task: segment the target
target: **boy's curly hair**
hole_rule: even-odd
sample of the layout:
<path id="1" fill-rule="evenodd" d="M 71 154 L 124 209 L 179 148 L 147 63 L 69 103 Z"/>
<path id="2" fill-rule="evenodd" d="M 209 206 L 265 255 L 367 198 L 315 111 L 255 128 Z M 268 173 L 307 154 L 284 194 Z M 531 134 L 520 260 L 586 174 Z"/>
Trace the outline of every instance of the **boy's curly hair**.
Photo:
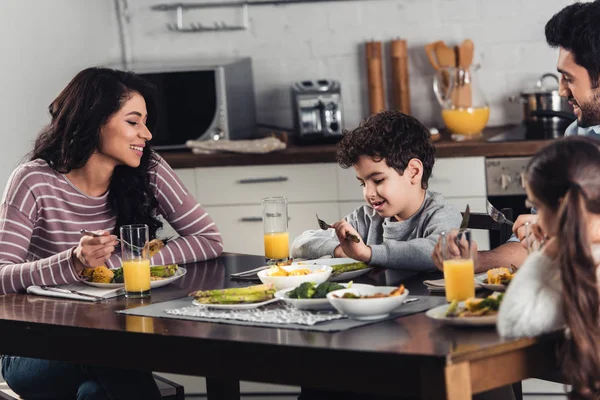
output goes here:
<path id="1" fill-rule="evenodd" d="M 422 123 L 415 118 L 397 111 L 387 110 L 371 116 L 361 122 L 358 128 L 351 131 L 344 130 L 344 136 L 338 144 L 337 161 L 342 168 L 348 168 L 357 163 L 360 156 L 366 155 L 378 161 L 383 159 L 389 167 L 393 168 L 402 175 L 411 158 L 418 158 L 423 163 L 423 172 L 421 185 L 423 189 L 427 189 L 434 162 L 435 149 L 430 140 L 430 132 Z"/>

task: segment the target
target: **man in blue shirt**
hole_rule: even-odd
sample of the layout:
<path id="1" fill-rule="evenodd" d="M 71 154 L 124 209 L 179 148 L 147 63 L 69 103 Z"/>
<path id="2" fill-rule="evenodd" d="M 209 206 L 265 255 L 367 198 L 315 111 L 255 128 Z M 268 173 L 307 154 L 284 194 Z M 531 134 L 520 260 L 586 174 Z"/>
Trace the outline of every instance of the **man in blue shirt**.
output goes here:
<path id="1" fill-rule="evenodd" d="M 559 94 L 567 99 L 572 106 L 577 119 L 565 131 L 565 136 L 578 135 L 591 135 L 600 138 L 600 26 L 598 22 L 600 14 L 600 0 L 587 3 L 576 3 L 566 7 L 552 17 L 545 26 L 545 34 L 547 42 L 551 47 L 559 49 L 557 70 L 560 74 Z M 520 215 L 513 227 L 514 235 L 507 243 L 489 251 L 479 251 L 474 262 L 476 272 L 484 272 L 488 269 L 513 265 L 520 266 L 527 256 L 527 249 L 524 243 L 525 235 L 524 222 L 534 222 L 536 218 L 533 214 Z M 432 256 L 437 267 L 442 270 L 442 243 L 438 243 Z"/>

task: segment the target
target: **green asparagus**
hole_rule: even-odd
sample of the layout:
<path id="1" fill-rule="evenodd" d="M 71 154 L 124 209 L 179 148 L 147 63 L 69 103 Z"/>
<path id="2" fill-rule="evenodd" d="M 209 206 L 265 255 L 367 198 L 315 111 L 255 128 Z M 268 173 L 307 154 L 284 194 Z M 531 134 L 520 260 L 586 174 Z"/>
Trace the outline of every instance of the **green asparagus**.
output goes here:
<path id="1" fill-rule="evenodd" d="M 202 304 L 227 304 L 248 303 L 252 303 L 256 302 L 265 301 L 273 298 L 274 289 L 269 291 L 242 295 L 227 294 L 221 295 L 216 295 L 208 297 L 199 297 L 195 299 Z"/>
<path id="2" fill-rule="evenodd" d="M 188 295 L 191 297 L 201 298 L 205 297 L 226 296 L 232 295 L 239 296 L 248 295 L 267 292 L 271 291 L 274 293 L 273 283 L 266 284 L 256 285 L 240 288 L 233 288 L 212 290 L 198 291 L 193 292 Z"/>
<path id="3" fill-rule="evenodd" d="M 331 276 L 334 277 L 343 273 L 358 270 L 364 269 L 369 267 L 366 263 L 362 262 L 356 262 L 354 263 L 348 263 L 344 264 L 332 265 L 332 272 Z"/>
<path id="4" fill-rule="evenodd" d="M 169 277 L 174 275 L 178 268 L 178 264 L 172 264 L 168 265 L 153 266 L 150 268 L 151 272 L 151 276 L 160 277 Z"/>

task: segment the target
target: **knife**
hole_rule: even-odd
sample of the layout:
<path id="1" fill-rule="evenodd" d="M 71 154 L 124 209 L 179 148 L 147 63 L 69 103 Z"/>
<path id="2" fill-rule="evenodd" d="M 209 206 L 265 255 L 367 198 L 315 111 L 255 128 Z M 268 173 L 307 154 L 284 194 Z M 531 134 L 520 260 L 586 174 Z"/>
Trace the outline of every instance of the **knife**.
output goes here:
<path id="1" fill-rule="evenodd" d="M 468 204 L 467 205 L 465 211 L 463 214 L 463 216 L 461 224 L 459 230 L 459 232 L 461 232 L 467 229 L 470 215 L 470 208 Z"/>

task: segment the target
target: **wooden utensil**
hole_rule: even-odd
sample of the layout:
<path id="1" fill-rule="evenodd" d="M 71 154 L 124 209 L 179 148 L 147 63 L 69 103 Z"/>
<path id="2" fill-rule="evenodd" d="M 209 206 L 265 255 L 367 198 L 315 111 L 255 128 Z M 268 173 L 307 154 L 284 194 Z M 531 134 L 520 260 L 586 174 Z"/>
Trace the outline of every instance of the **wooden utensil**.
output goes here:
<path id="1" fill-rule="evenodd" d="M 456 51 L 458 59 L 458 65 L 461 69 L 457 89 L 457 105 L 463 107 L 467 108 L 472 106 L 472 91 L 470 79 L 470 68 L 473 60 L 474 48 L 474 42 L 470 39 L 465 39 L 459 47 L 458 45 Z"/>
<path id="2" fill-rule="evenodd" d="M 366 57 L 367 63 L 368 83 L 369 95 L 370 113 L 373 114 L 380 112 L 385 108 L 385 100 L 382 63 L 382 42 L 366 42 Z"/>
<path id="3" fill-rule="evenodd" d="M 436 50 L 435 50 L 439 44 L 443 43 L 443 41 L 437 41 L 428 44 L 424 46 L 425 51 L 428 58 L 431 64 L 436 70 L 440 70 L 440 66 L 438 61 L 437 59 Z"/>
<path id="4" fill-rule="evenodd" d="M 397 39 L 392 41 L 390 47 L 392 63 L 393 96 L 395 110 L 399 110 L 405 114 L 411 114 L 409 84 L 408 59 L 407 44 L 406 40 Z"/>
<path id="5" fill-rule="evenodd" d="M 450 81 L 450 72 L 442 69 L 446 68 L 456 68 L 457 64 L 456 55 L 454 48 L 449 47 L 442 41 L 440 41 L 435 48 L 436 55 L 439 65 L 442 70 L 443 82 L 442 88 L 444 92 L 447 92 Z M 454 89 L 453 87 L 452 93 L 449 94 L 452 101 L 455 105 L 457 100 L 456 83 Z M 454 80 L 456 80 L 456 76 L 454 76 Z"/>

